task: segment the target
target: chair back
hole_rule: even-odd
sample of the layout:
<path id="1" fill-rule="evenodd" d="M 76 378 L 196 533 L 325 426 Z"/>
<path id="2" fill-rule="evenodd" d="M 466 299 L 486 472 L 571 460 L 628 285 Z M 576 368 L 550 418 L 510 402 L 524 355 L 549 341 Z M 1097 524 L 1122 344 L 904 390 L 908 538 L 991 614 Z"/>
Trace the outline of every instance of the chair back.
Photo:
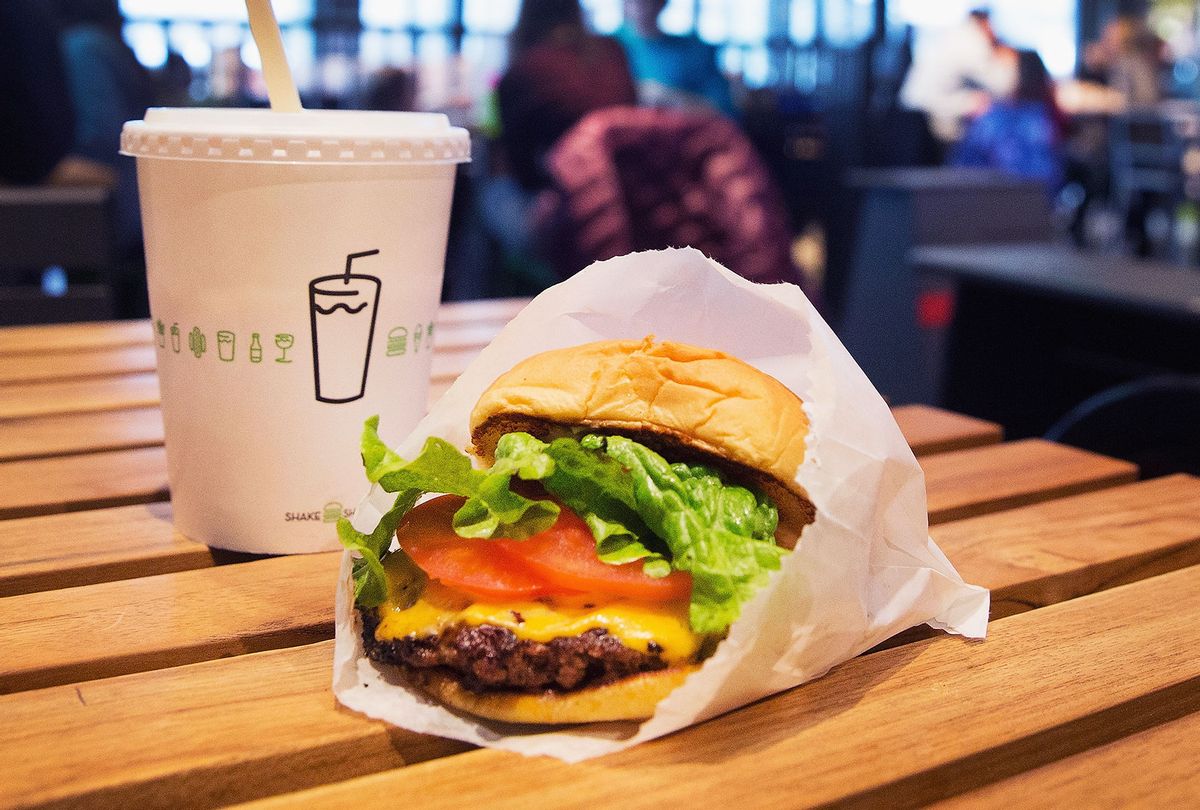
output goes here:
<path id="1" fill-rule="evenodd" d="M 761 159 L 735 124 L 720 116 L 703 112 L 623 107 L 610 107 L 590 113 L 561 139 L 549 155 L 548 168 L 562 199 L 561 215 L 567 251 L 557 262 L 565 276 L 592 262 L 633 251 L 692 245 L 746 278 L 761 282 L 801 282 L 790 256 L 791 231 L 782 198 Z"/>

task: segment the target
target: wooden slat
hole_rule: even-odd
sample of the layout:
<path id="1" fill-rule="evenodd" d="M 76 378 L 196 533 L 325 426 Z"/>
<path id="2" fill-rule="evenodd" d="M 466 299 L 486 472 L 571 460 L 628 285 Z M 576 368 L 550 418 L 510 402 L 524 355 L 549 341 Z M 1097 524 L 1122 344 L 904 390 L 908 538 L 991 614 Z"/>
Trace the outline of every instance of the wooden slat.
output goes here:
<path id="1" fill-rule="evenodd" d="M 333 637 L 333 598 L 340 553 L 267 558 L 247 563 L 15 596 L 0 600 L 0 627 L 4 627 L 7 652 L 0 663 L 0 694 L 92 679 L 281 647 L 305 644 Z"/>
<path id="2" fill-rule="evenodd" d="M 148 320 L 137 320 L 9 327 L 0 330 L 0 356 L 23 354 L 43 354 L 63 351 L 86 350 L 108 347 L 131 346 L 150 343 L 153 338 L 151 326 Z"/>
<path id="3" fill-rule="evenodd" d="M 0 464 L 0 515 L 11 517 L 94 508 L 104 502 L 134 503 L 159 500 L 166 485 L 165 457 L 144 451 L 103 453 L 94 458 L 72 456 L 11 464 Z M 115 566 L 105 534 L 110 525 L 101 511 L 69 518 L 80 525 L 96 516 L 106 529 L 87 534 L 58 553 L 47 555 L 41 544 L 17 542 L 10 550 L 6 568 L 10 576 L 23 578 L 25 590 L 53 587 L 48 574 L 56 567 L 75 584 L 104 581 L 122 576 L 138 576 L 192 567 L 181 561 L 176 567 L 164 568 L 168 556 L 177 553 L 192 561 L 204 558 L 184 545 L 173 545 L 170 550 L 158 548 L 153 541 L 145 542 L 131 528 L 130 549 Z M 965 483 L 945 475 L 929 479 L 929 501 L 946 511 L 948 503 L 957 512 L 976 512 L 994 502 L 996 491 L 986 480 Z M 1048 488 L 1045 494 L 1037 493 L 1031 481 L 1022 494 L 1026 500 L 1048 499 L 1064 489 L 1092 489 L 1097 482 L 1088 464 L 1081 464 L 1078 469 L 1064 465 L 1054 476 L 1042 482 Z M 1000 445 L 975 458 L 982 469 L 1005 475 L 1011 466 L 1009 452 Z M 1041 444 L 1038 449 L 1051 463 L 1061 449 L 1077 460 L 1078 451 Z M 16 537 L 36 536 L 39 524 L 34 519 Z M 60 530 L 51 520 L 45 531 L 50 534 Z M 0 594 L 3 590 L 4 569 L 0 569 Z M 922 462 L 928 465 L 944 457 L 938 456 Z M 1103 466 L 1108 460 L 1093 456 Z M 145 554 L 145 567 L 138 560 Z M 1030 598 L 1020 593 L 1017 600 Z"/>
<path id="4" fill-rule="evenodd" d="M 438 323 L 448 325 L 466 323 L 497 322 L 503 324 L 511 320 L 530 302 L 530 298 L 502 298 L 446 303 L 441 305 L 438 312 Z"/>
<path id="5" fill-rule="evenodd" d="M 50 415 L 0 421 L 0 461 L 53 456 L 160 445 L 163 441 L 163 428 L 160 408 L 148 407 L 114 411 Z M 919 406 L 904 406 L 894 410 L 899 426 L 918 456 L 941 452 L 950 447 L 971 447 L 998 440 L 999 434 L 979 429 L 976 420 L 936 409 Z M 430 406 L 449 388 L 454 378 L 447 377 L 431 381 L 429 402 Z"/>
<path id="6" fill-rule="evenodd" d="M 149 372 L 155 371 L 155 351 L 153 345 L 145 344 L 74 352 L 40 353 L 36 355 L 0 355 L 0 384 L 6 385 L 23 383 L 71 380 Z"/>
<path id="7" fill-rule="evenodd" d="M 1191 565 L 1200 565 L 1200 478 L 1176 475 L 936 526 L 930 532 L 941 549 L 970 582 L 979 582 L 992 590 L 992 618 L 1053 604 Z"/>
<path id="8" fill-rule="evenodd" d="M 65 588 L 207 567 L 215 564 L 252 559 L 251 555 L 215 550 L 186 538 L 173 528 L 171 506 L 167 501 L 147 504 L 6 521 L 0 534 L 0 597 Z"/>
<path id="9" fill-rule="evenodd" d="M 892 413 L 914 453 L 920 456 L 998 443 L 1002 439 L 1003 431 L 998 424 L 924 405 L 906 405 L 893 408 Z"/>
<path id="10" fill-rule="evenodd" d="M 156 350 L 151 342 L 139 344 L 31 354 L 0 355 L 0 385 L 40 382 L 78 380 L 100 377 L 151 372 L 156 370 Z M 493 323 L 465 324 L 448 326 L 438 334 L 435 353 L 455 354 L 467 352 L 471 359 L 496 336 L 503 325 Z"/>
<path id="11" fill-rule="evenodd" d="M 994 622 L 985 643 L 940 638 L 854 659 L 814 683 L 620 754 L 574 765 L 491 750 L 475 751 L 264 801 L 260 807 L 300 806 L 314 808 L 383 803 L 400 796 L 419 797 L 422 808 L 607 807 L 719 806 L 752 800 L 756 806 L 793 807 L 827 805 L 908 807 L 960 793 L 992 780 L 1088 749 L 1200 708 L 1200 566 Z"/>
<path id="12" fill-rule="evenodd" d="M 0 662 L 0 691 L 14 691 L 203 660 L 237 648 L 252 649 L 305 643 L 333 625 L 331 594 L 338 561 L 336 554 L 262 560 L 213 572 L 197 571 L 73 590 L 68 607 L 57 591 L 0 600 L 0 638 L 20 638 L 22 653 Z M 1200 479 L 1179 476 L 1076 497 L 1067 501 L 971 520 L 968 532 L 945 526 L 945 550 L 967 580 L 991 588 L 998 615 L 1072 598 L 1120 583 L 1200 562 Z M 136 521 L 104 558 L 126 576 L 137 576 L 136 534 L 145 533 L 144 547 L 161 554 L 167 546 L 205 566 L 213 564 L 200 547 L 171 533 L 165 504 L 132 516 Z M 127 510 L 118 515 L 103 511 L 78 515 L 79 526 L 68 545 L 52 548 L 37 543 L 43 559 L 0 567 L 0 589 L 8 577 L 38 577 L 50 584 L 57 562 L 78 578 L 80 548 L 93 547 Z M 188 595 L 211 588 L 221 604 L 250 605 L 266 593 L 288 593 L 287 611 L 265 598 L 252 622 L 250 609 L 215 624 L 210 619 L 214 596 L 193 603 Z M 8 544 L 20 555 L 20 540 L 60 536 L 70 524 L 58 517 L 23 522 Z M 84 617 L 92 628 L 89 645 L 62 645 L 56 641 L 72 631 Z M 161 593 L 179 593 L 181 600 L 168 615 L 157 610 Z M 1107 509 L 1119 516 L 1110 527 L 1097 526 Z M 142 616 L 135 628 L 120 622 L 124 614 Z"/>
<path id="13" fill-rule="evenodd" d="M 90 412 L 100 412 L 159 405 L 160 399 L 156 373 L 150 372 L 115 376 L 32 383 L 7 384 L 0 388 L 0 420 Z M 431 372 L 433 384 L 448 383 L 456 379 L 482 350 L 482 346 L 472 346 L 435 353 Z"/>
<path id="14" fill-rule="evenodd" d="M 142 800 L 162 794 L 165 803 L 187 784 L 201 796 L 219 795 L 230 801 L 260 794 L 245 776 L 261 768 L 286 780 L 304 778 L 298 765 L 326 747 L 331 734 L 341 734 L 332 780 L 361 744 L 369 760 L 384 736 L 377 724 L 346 725 L 346 713 L 335 710 L 328 692 L 331 646 L 325 644 L 63 687 L 0 698 L 0 717 L 11 711 L 22 738 L 0 735 L 0 757 L 11 762 L 15 751 L 29 749 L 27 771 L 0 782 L 0 806 L 18 798 L 4 790 L 63 791 L 62 796 L 93 796 L 109 784 L 122 783 L 109 802 Z M 84 604 L 99 604 L 102 613 L 89 619 L 87 627 L 103 629 L 79 656 L 97 658 L 126 636 L 158 650 L 153 655 L 180 660 L 166 651 L 182 627 L 194 634 L 199 619 L 227 603 L 244 607 L 253 594 L 283 592 L 301 604 L 292 615 L 309 617 L 304 626 L 328 625 L 333 574 L 316 557 L 301 557 L 262 561 L 223 569 L 223 588 L 196 601 L 167 597 L 170 611 L 154 610 L 155 603 L 124 587 L 104 593 L 107 606 L 94 588 L 66 592 Z M 1122 545 L 1114 534 L 1096 546 L 1102 557 L 1081 556 L 1076 581 L 1092 582 L 1089 571 L 1124 557 L 1135 561 L 1146 552 L 1141 537 L 1165 550 L 1196 536 L 1196 522 L 1187 516 L 1200 512 L 1200 480 L 1178 477 L 1077 497 L 1071 513 L 1088 522 L 1109 496 L 1120 492 Z M 1021 589 L 1020 577 L 1003 568 L 1007 555 L 999 548 L 994 560 L 975 553 L 959 569 L 966 579 L 996 588 L 994 597 L 1003 602 L 1006 590 Z M 60 765 L 71 774 L 61 787 L 57 771 L 42 773 L 38 753 L 67 739 L 86 740 L 89 734 L 112 735 L 117 728 L 127 730 L 108 747 L 73 745 Z M 1060 585 L 1049 594 L 1074 594 L 1056 552 L 1060 541 L 1053 540 L 1042 553 L 1030 552 L 1031 558 L 1052 560 Z M 284 632 L 287 622 L 268 600 L 257 607 L 250 628 L 261 633 L 263 617 L 275 618 L 274 630 Z M 244 767 L 214 768 L 208 755 L 227 748 Z M 56 643 L 53 628 L 30 639 L 28 630 L 16 650 Z M 195 588 L 174 585 L 182 575 L 155 578 L 158 591 L 193 593 Z M 988 520 L 1016 531 L 1005 515 L 973 521 L 986 533 Z M 0 601 L 20 618 L 25 612 L 21 597 Z M 1055 526 L 1053 537 L 1067 538 L 1079 524 Z M 121 616 L 138 616 L 136 629 L 118 624 L 118 600 Z M 1043 517 L 1038 506 L 1021 510 L 1032 524 Z M 146 717 L 159 717 L 151 739 L 144 725 Z M 256 692 L 260 680 L 273 686 L 269 695 Z M 1043 579 L 1040 569 L 1030 569 L 1029 581 Z M 412 757 L 406 746 L 395 751 L 399 759 Z M 987 580 L 988 572 L 1006 579 L 1007 584 Z M 0 623 L 0 637 L 11 638 L 9 627 Z M 21 716 L 39 718 L 30 724 L 16 723 Z M 1151 570 L 1134 565 L 1128 576 Z M 221 643 L 237 645 L 241 640 L 225 636 Z M 279 566 L 298 559 L 298 570 Z M 203 741 L 194 740 L 196 728 L 204 729 Z M 291 786 L 286 782 L 271 783 L 276 790 Z M 252 702 L 248 714 L 241 710 L 244 701 Z M 1047 639 L 1057 638 L 1054 630 L 1044 630 Z M 46 599 L 62 601 L 59 594 L 46 594 Z M 950 639 L 945 644 L 972 649 Z M 54 619 L 60 627 L 71 619 Z"/>
<path id="15" fill-rule="evenodd" d="M 991 785 L 933 805 L 937 810 L 949 810 L 973 808 L 1003 810 L 1019 807 L 1023 810 L 1091 807 L 1096 808 L 1144 807 L 1173 808 L 1195 807 L 1200 796 L 1200 716 L 1198 712 Z"/>
<path id="16" fill-rule="evenodd" d="M 159 404 L 159 391 L 157 377 L 153 372 L 113 377 L 40 383 L 6 385 L 0 388 L 0 420 L 73 413 L 108 411 L 150 406 Z"/>
<path id="17" fill-rule="evenodd" d="M 5 776 L 0 781 L 0 806 L 119 808 L 205 808 L 398 766 L 464 750 L 461 743 L 410 733 L 337 709 L 330 689 L 332 642 L 243 656 L 195 665 L 0 698 L 0 714 L 4 719 L 0 740 Z"/>
<path id="18" fill-rule="evenodd" d="M 1134 464 L 1034 438 L 993 446 L 969 449 L 925 457 L 920 461 L 926 477 L 930 523 L 936 524 L 1103 488 L 1136 479 L 1137 469 Z"/>
<path id="19" fill-rule="evenodd" d="M 6 462 L 0 465 L 0 520 L 163 500 L 167 497 L 166 461 L 164 447 L 143 448 L 63 457 Z"/>
<path id="20" fill-rule="evenodd" d="M 164 437 L 161 411 L 157 406 L 114 411 L 54 415 L 0 421 L 0 461 L 57 456 L 162 445 Z"/>

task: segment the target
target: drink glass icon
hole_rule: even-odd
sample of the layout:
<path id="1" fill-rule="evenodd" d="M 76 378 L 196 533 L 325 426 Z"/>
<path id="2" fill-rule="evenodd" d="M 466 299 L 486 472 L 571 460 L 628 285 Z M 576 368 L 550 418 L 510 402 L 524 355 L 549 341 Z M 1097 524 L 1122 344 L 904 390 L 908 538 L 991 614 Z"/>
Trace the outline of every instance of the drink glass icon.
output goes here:
<path id="1" fill-rule="evenodd" d="M 217 331 L 218 356 L 221 361 L 230 362 L 234 361 L 235 345 L 235 337 L 234 333 L 226 330 Z"/>
<path id="2" fill-rule="evenodd" d="M 309 283 L 315 394 L 317 401 L 332 403 L 343 403 L 358 400 L 364 395 L 381 283 L 376 276 L 351 273 L 352 262 L 357 259 L 378 254 L 378 249 L 348 255 L 344 273 L 315 278 Z"/>
<path id="3" fill-rule="evenodd" d="M 275 335 L 274 341 L 276 346 L 280 349 L 281 355 L 274 361 L 278 363 L 291 363 L 292 361 L 286 357 L 286 352 L 294 345 L 294 336 L 288 333 L 281 333 Z"/>

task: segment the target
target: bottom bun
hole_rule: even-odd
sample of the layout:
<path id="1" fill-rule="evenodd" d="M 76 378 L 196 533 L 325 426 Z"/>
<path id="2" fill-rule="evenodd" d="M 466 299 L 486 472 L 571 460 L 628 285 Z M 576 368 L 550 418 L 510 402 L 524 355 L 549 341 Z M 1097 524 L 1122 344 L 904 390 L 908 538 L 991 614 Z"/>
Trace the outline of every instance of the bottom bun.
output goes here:
<path id="1" fill-rule="evenodd" d="M 608 684 L 569 692 L 546 692 L 536 693 L 498 692 L 478 693 L 467 690 L 453 677 L 444 673 L 427 670 L 405 670 L 406 679 L 432 697 L 451 707 L 485 718 L 512 723 L 567 724 L 627 720 L 644 720 L 653 715 L 655 707 L 664 697 L 683 683 L 687 676 L 698 669 L 699 665 L 687 665 L 634 675 Z"/>

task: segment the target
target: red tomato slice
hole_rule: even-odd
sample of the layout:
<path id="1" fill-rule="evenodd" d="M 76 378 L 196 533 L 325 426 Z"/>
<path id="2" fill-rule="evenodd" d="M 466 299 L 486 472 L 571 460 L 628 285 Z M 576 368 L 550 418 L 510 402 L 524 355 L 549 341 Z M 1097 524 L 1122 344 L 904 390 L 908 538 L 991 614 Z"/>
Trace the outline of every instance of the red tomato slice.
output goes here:
<path id="1" fill-rule="evenodd" d="M 612 566 L 597 557 L 594 536 L 584 520 L 564 506 L 555 525 L 539 534 L 524 540 L 496 540 L 491 542 L 555 585 L 580 591 L 613 595 L 647 602 L 663 602 L 690 599 L 692 583 L 689 573 L 676 571 L 663 578 L 652 578 L 643 573 L 641 561 Z"/>
<path id="2" fill-rule="evenodd" d="M 452 517 L 465 499 L 447 494 L 418 505 L 406 515 L 396 530 L 400 545 L 432 579 L 477 597 L 495 600 L 508 600 L 585 592 L 622 597 L 647 602 L 664 602 L 689 599 L 692 585 L 690 574 L 678 571 L 658 580 L 643 574 L 641 561 L 620 565 L 608 565 L 597 558 L 594 538 L 585 521 L 565 506 L 553 527 L 526 540 L 486 540 L 461 538 L 452 530 Z"/>
<path id="3" fill-rule="evenodd" d="M 568 588 L 552 583 L 497 547 L 495 541 L 463 538 L 455 534 L 452 528 L 452 517 L 465 499 L 455 496 L 442 496 L 417 506 L 406 515 L 396 530 L 400 545 L 429 576 L 447 586 L 486 600 L 513 600 L 568 593 Z"/>

